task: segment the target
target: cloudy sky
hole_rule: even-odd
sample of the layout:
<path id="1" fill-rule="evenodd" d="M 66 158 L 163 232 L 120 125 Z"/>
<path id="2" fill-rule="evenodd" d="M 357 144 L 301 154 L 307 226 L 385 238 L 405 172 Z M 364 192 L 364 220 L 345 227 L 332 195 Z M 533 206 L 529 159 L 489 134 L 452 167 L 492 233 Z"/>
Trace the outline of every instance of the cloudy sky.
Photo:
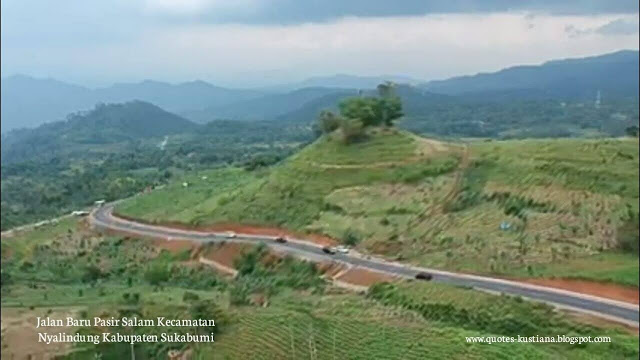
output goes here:
<path id="1" fill-rule="evenodd" d="M 52 77 L 87 85 L 98 85 L 112 82 L 151 79 L 175 82 L 202 79 L 228 86 L 260 86 L 300 80 L 308 77 L 345 73 L 359 75 L 403 75 L 426 80 L 493 70 L 516 64 L 535 64 L 551 59 L 585 56 L 638 47 L 638 2 L 625 0 L 537 0 L 525 1 L 497 0 L 215 0 L 1 0 L 1 25 L 2 77 L 18 73 L 41 77 Z"/>

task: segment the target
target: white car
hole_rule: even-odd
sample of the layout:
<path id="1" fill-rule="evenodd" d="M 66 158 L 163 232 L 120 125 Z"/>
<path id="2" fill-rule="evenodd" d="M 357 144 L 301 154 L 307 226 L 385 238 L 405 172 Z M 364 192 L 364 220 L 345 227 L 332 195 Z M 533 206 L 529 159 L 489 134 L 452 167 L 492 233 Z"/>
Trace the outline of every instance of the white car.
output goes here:
<path id="1" fill-rule="evenodd" d="M 228 238 L 236 238 L 236 233 L 234 232 L 230 232 L 232 231 L 228 232 L 227 231 L 226 236 Z"/>
<path id="2" fill-rule="evenodd" d="M 350 252 L 349 251 L 350 249 L 348 247 L 340 245 L 340 246 L 335 247 L 335 250 L 340 253 L 346 254 Z"/>

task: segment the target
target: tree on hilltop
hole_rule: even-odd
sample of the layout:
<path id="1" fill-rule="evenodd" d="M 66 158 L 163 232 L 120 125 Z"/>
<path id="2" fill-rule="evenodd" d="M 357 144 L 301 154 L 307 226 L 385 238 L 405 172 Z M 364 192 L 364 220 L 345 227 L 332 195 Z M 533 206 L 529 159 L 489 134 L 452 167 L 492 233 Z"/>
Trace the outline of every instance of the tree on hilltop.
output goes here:
<path id="1" fill-rule="evenodd" d="M 340 114 L 336 114 L 326 109 L 319 114 L 317 128 L 324 133 L 330 133 L 339 129 L 343 136 L 345 143 L 349 143 L 361 136 L 366 127 L 381 126 L 393 126 L 395 120 L 403 116 L 402 101 L 394 92 L 394 84 L 390 82 L 386 82 L 377 86 L 377 96 L 364 96 L 347 98 L 338 105 Z"/>
<path id="2" fill-rule="evenodd" d="M 381 122 L 386 126 L 392 126 L 394 121 L 404 116 L 401 99 L 394 93 L 394 84 L 388 81 L 377 86 L 379 96 L 376 105 L 376 111 Z"/>

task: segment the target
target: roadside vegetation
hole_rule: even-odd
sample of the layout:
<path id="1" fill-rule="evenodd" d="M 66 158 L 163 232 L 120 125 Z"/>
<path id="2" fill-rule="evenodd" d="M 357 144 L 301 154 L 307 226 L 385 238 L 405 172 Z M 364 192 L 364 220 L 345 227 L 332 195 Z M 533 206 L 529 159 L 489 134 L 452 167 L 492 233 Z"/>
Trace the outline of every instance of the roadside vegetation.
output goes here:
<path id="1" fill-rule="evenodd" d="M 123 334 L 168 332 L 215 333 L 215 344 L 136 344 L 134 348 L 136 360 L 164 358 L 169 350 L 177 350 L 197 358 L 217 359 L 257 357 L 267 359 L 300 358 L 330 359 L 339 357 L 349 359 L 386 357 L 408 359 L 440 358 L 459 355 L 462 347 L 466 357 L 479 358 L 513 357 L 530 358 L 634 358 L 638 356 L 637 337 L 615 327 L 596 327 L 564 317 L 547 306 L 534 304 L 515 298 L 480 293 L 473 290 L 429 283 L 411 282 L 384 283 L 373 286 L 364 297 L 333 287 L 321 268 L 310 263 L 269 253 L 264 246 L 251 247 L 235 258 L 234 267 L 239 273 L 234 277 L 223 276 L 193 260 L 210 249 L 93 233 L 81 220 L 69 219 L 59 223 L 2 237 L 2 320 L 12 324 L 2 335 L 2 355 L 8 356 L 18 350 L 45 353 L 55 351 L 61 359 L 93 359 L 99 354 L 104 358 L 131 358 L 131 346 L 125 343 L 100 345 L 84 344 L 55 349 L 44 345 L 21 347 L 37 335 L 32 323 L 36 316 L 90 318 L 94 316 L 106 317 L 136 316 L 143 319 L 161 316 L 169 318 L 213 318 L 217 322 L 215 328 L 110 328 Z M 464 337 L 511 335 L 506 332 L 611 336 L 613 343 L 577 345 L 561 344 L 467 344 Z M 91 327 L 50 329 L 56 331 L 91 333 L 102 330 Z"/>

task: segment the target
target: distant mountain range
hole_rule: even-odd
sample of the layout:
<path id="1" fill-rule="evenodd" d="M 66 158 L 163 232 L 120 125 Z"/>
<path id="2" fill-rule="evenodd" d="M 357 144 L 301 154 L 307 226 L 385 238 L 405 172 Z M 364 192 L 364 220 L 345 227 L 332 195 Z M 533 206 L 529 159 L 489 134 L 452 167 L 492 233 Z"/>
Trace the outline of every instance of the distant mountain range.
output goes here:
<path id="1" fill-rule="evenodd" d="M 219 106 L 263 96 L 263 92 L 252 90 L 230 89 L 215 86 L 202 81 L 196 81 L 177 84 L 171 84 L 149 80 L 136 83 L 122 83 L 103 88 L 91 89 L 51 79 L 37 79 L 21 75 L 17 75 L 2 79 L 1 99 L 2 103 L 1 112 L 2 129 L 3 133 L 15 128 L 32 127 L 48 122 L 64 119 L 68 114 L 79 111 L 88 110 L 98 103 L 119 103 L 138 100 L 152 103 L 165 109 L 176 113 L 213 106 Z"/>
<path id="2" fill-rule="evenodd" d="M 585 58 L 551 61 L 540 65 L 511 67 L 497 72 L 457 77 L 445 80 L 425 82 L 402 76 L 378 76 L 368 77 L 344 75 L 311 78 L 302 82 L 260 89 L 232 89 L 220 87 L 201 81 L 171 84 L 149 80 L 137 83 L 125 83 L 97 89 L 91 89 L 51 79 L 37 79 L 26 76 L 14 76 L 2 79 L 2 103 L 1 112 L 2 132 L 24 127 L 34 127 L 44 123 L 63 119 L 70 113 L 91 109 L 96 103 L 118 103 L 138 100 L 151 103 L 195 122 L 204 123 L 217 119 L 242 120 L 277 120 L 310 122 L 321 109 L 334 106 L 342 98 L 355 95 L 364 90 L 373 89 L 381 82 L 390 80 L 400 84 L 399 93 L 405 101 L 408 113 L 414 114 L 435 101 L 454 101 L 498 102 L 527 99 L 594 99 L 599 91 L 603 98 L 638 96 L 638 51 L 620 51 L 614 53 Z"/>
<path id="3" fill-rule="evenodd" d="M 639 60 L 638 51 L 627 50 L 603 55 L 583 58 L 550 61 L 538 66 L 519 66 L 507 68 L 497 72 L 457 77 L 445 80 L 429 82 L 422 87 L 433 92 L 451 95 L 478 95 L 482 98 L 535 97 L 557 98 L 594 98 L 599 90 L 605 96 L 638 96 L 638 77 Z"/>
<path id="4" fill-rule="evenodd" d="M 295 109 L 283 113 L 274 119 L 286 123 L 306 123 L 315 120 L 318 114 L 324 109 L 337 110 L 337 106 L 340 101 L 348 97 L 360 95 L 375 95 L 376 91 L 372 89 L 364 91 L 344 90 L 331 92 L 310 101 Z M 414 86 L 402 84 L 397 84 L 395 91 L 398 96 L 402 99 L 405 115 L 409 117 L 422 115 L 429 110 L 429 108 L 436 104 L 452 104 L 461 100 L 456 97 L 434 93 Z"/>
<path id="5" fill-rule="evenodd" d="M 285 92 L 304 88 L 323 87 L 328 88 L 351 89 L 370 89 L 374 88 L 379 84 L 386 81 L 391 81 L 395 83 L 410 84 L 419 84 L 425 81 L 406 76 L 396 75 L 366 76 L 359 76 L 343 74 L 337 74 L 332 76 L 318 77 L 314 77 L 295 83 L 280 85 L 264 88 L 265 91 Z"/>
<path id="6" fill-rule="evenodd" d="M 189 112 L 182 112 L 181 115 L 200 123 L 205 123 L 217 119 L 240 120 L 272 120 L 303 107 L 314 100 L 332 94 L 357 95 L 357 91 L 353 89 L 344 89 L 320 87 L 309 87 L 282 93 L 268 94 L 260 97 L 219 106 L 210 106 L 202 110 Z"/>

